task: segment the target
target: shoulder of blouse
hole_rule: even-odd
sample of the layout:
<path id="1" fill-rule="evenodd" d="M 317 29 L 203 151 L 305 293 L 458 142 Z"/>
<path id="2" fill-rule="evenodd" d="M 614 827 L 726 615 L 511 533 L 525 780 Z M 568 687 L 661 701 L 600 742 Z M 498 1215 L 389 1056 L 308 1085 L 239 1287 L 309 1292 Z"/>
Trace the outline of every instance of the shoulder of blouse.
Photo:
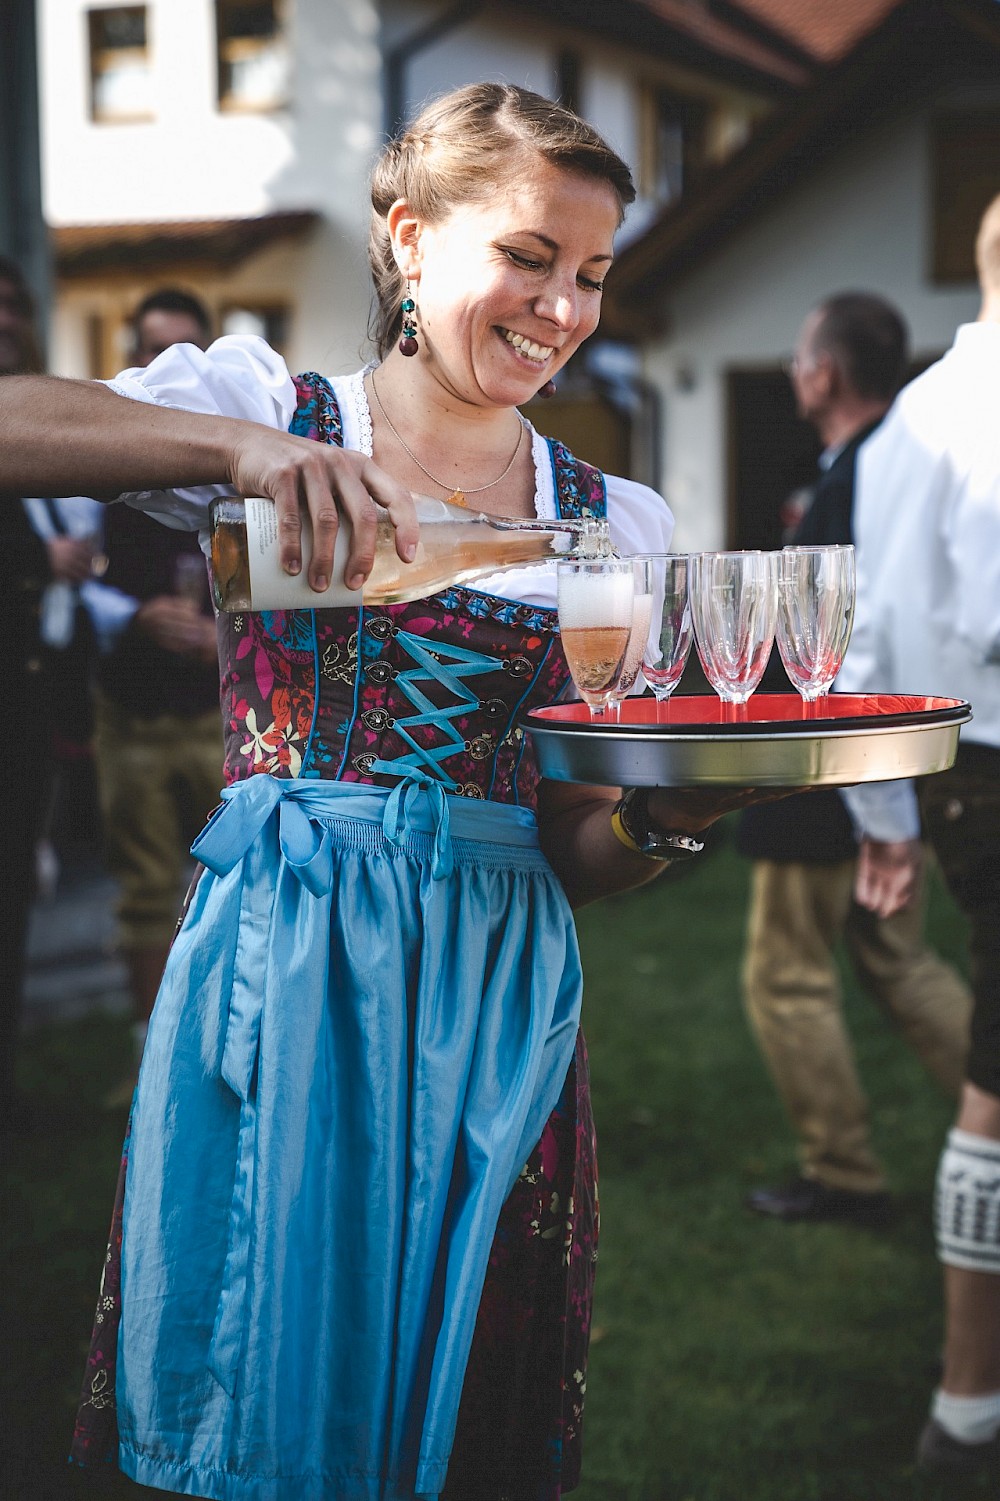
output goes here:
<path id="1" fill-rule="evenodd" d="M 205 351 L 192 344 L 174 344 L 164 351 L 145 368 L 135 367 L 124 370 L 106 384 L 120 395 L 178 409 L 248 419 L 273 428 L 286 429 L 296 408 L 296 390 L 283 358 L 258 336 L 229 335 L 216 340 Z"/>
<path id="2" fill-rule="evenodd" d="M 620 550 L 634 552 L 662 552 L 668 550 L 674 529 L 674 518 L 666 502 L 661 495 L 650 487 L 619 476 L 606 474 L 609 524 Z"/>

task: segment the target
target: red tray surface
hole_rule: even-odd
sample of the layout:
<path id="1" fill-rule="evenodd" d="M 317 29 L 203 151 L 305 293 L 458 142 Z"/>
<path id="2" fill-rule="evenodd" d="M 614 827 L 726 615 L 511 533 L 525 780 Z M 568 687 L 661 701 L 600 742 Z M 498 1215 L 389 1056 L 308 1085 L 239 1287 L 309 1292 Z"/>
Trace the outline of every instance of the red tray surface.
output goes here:
<path id="1" fill-rule="evenodd" d="M 622 704 L 619 718 L 591 720 L 587 706 L 580 702 L 553 705 L 532 711 L 526 721 L 557 727 L 587 726 L 597 731 L 619 732 L 656 726 L 676 733 L 710 727 L 745 733 L 802 729 L 806 732 L 823 726 L 845 728 L 877 718 L 882 726 L 948 719 L 968 713 L 965 700 L 932 696 L 892 694 L 832 694 L 807 705 L 798 694 L 755 694 L 741 710 L 725 704 L 715 695 L 676 695 L 660 705 L 652 696 L 630 697 Z"/>

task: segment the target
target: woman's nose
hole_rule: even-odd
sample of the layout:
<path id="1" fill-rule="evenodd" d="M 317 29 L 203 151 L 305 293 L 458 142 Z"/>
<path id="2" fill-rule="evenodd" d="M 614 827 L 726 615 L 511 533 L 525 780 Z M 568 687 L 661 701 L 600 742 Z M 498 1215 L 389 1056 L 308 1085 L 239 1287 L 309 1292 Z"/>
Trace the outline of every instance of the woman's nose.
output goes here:
<path id="1" fill-rule="evenodd" d="M 575 284 L 571 287 L 550 287 L 540 296 L 536 303 L 536 310 L 539 316 L 546 318 L 555 323 L 560 329 L 569 330 L 575 327 L 579 317 L 578 298 Z"/>

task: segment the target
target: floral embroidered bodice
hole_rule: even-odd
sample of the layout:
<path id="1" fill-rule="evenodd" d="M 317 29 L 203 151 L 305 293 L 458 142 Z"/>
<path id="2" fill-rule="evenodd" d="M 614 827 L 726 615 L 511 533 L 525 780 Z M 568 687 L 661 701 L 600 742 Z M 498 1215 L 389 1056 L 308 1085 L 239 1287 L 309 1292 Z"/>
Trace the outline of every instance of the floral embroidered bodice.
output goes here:
<path id="1" fill-rule="evenodd" d="M 227 784 L 261 772 L 279 776 L 319 777 L 389 786 L 415 774 L 434 779 L 454 794 L 534 807 L 539 772 L 517 721 L 526 710 L 556 700 L 570 681 L 553 610 L 458 586 L 413 603 L 352 609 L 279 611 L 218 617 Z M 549 439 L 559 516 L 606 515 L 606 493 L 602 473 L 578 461 L 559 443 Z M 320 441 L 343 445 L 343 429 L 335 394 L 323 376 L 297 376 L 298 403 L 290 431 Z"/>

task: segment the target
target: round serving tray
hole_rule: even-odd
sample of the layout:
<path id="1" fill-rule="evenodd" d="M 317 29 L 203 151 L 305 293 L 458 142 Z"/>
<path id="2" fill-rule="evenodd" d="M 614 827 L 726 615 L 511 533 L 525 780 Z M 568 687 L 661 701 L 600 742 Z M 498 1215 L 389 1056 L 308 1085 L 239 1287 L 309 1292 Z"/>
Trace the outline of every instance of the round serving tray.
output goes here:
<path id="1" fill-rule="evenodd" d="M 622 705 L 619 719 L 591 721 L 587 705 L 576 703 L 545 707 L 526 714 L 522 725 L 531 738 L 542 775 L 552 780 L 620 786 L 678 786 L 723 785 L 770 787 L 845 786 L 926 775 L 947 769 L 955 761 L 960 727 L 973 717 L 969 703 L 959 699 L 897 694 L 832 694 L 808 706 L 796 694 L 756 694 L 740 709 L 725 705 L 715 696 L 680 696 L 659 705 L 651 696 L 631 698 Z"/>

